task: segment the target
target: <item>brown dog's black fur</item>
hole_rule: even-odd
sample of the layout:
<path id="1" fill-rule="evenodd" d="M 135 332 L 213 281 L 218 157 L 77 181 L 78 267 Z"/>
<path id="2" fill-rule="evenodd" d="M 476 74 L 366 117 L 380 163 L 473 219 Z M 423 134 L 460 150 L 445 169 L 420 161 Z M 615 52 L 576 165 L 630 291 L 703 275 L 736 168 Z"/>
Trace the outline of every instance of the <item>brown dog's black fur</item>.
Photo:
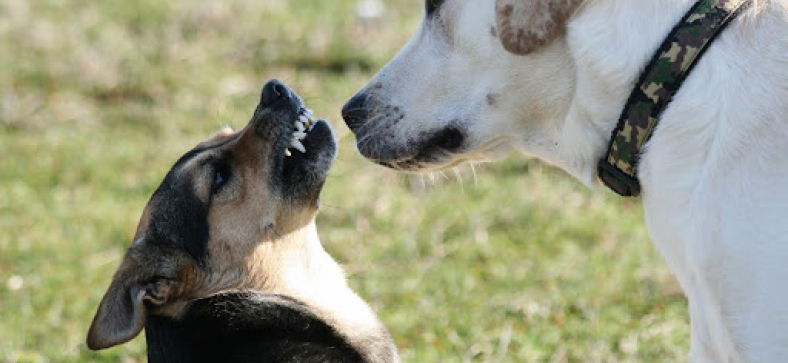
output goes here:
<path id="1" fill-rule="evenodd" d="M 148 319 L 146 330 L 149 363 L 253 362 L 260 363 L 322 363 L 326 362 L 347 363 L 363 362 L 362 357 L 340 334 L 318 317 L 311 313 L 305 305 L 284 296 L 267 297 L 249 292 L 222 294 L 195 301 L 180 320 L 155 316 Z"/>

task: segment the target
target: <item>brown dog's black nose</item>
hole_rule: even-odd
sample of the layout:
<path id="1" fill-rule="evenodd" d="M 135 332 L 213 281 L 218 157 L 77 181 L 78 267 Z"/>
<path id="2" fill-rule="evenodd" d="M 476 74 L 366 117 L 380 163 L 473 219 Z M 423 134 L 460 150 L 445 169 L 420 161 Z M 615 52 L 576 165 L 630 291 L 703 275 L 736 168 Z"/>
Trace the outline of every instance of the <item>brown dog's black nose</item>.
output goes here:
<path id="1" fill-rule="evenodd" d="M 356 130 L 368 120 L 369 116 L 369 111 L 366 107 L 367 100 L 369 96 L 363 93 L 358 93 L 349 100 L 343 107 L 342 112 L 342 116 L 348 126 L 352 130 Z"/>
<path id="2" fill-rule="evenodd" d="M 269 106 L 273 104 L 279 100 L 283 98 L 289 98 L 291 94 L 288 88 L 281 82 L 277 80 L 270 80 L 264 87 L 262 91 L 260 102 L 260 106 L 264 108 Z"/>

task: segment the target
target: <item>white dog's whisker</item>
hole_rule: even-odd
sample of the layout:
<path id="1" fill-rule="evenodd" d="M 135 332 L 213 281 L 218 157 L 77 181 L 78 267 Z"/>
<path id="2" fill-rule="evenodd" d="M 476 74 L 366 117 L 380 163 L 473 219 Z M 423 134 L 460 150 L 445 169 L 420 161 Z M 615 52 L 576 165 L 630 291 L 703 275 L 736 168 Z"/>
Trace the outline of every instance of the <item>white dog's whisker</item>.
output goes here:
<path id="1" fill-rule="evenodd" d="M 472 161 L 468 163 L 472 172 L 473 177 L 474 181 L 474 187 L 477 188 L 478 188 L 478 182 L 477 175 L 475 167 L 475 163 Z"/>
<path id="2" fill-rule="evenodd" d="M 455 175 L 455 176 L 461 187 L 461 190 L 464 194 L 464 182 L 458 167 L 453 167 L 452 169 Z"/>

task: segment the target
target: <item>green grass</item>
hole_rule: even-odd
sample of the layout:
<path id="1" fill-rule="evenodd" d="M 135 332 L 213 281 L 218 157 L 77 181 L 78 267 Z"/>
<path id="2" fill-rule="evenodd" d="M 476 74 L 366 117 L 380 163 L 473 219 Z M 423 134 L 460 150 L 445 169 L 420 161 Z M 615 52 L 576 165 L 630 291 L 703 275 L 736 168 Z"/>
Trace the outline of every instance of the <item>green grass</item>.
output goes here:
<path id="1" fill-rule="evenodd" d="M 98 353 L 88 352 L 83 342 L 89 321 L 132 235 L 143 206 L 171 164 L 183 152 L 224 124 L 240 126 L 247 122 L 262 86 L 268 78 L 279 78 L 298 90 L 317 113 L 331 118 L 341 139 L 341 152 L 323 195 L 324 207 L 318 221 L 322 239 L 329 251 L 346 266 L 353 287 L 370 302 L 391 331 L 405 362 L 644 362 L 683 361 L 688 345 L 686 302 L 648 240 L 638 203 L 615 198 L 603 190 L 590 191 L 561 172 L 517 155 L 501 163 L 459 168 L 459 179 L 453 171 L 423 177 L 398 175 L 365 161 L 354 151 L 352 137 L 339 121 L 339 107 L 403 44 L 418 24 L 422 5 L 416 0 L 390 0 L 384 20 L 366 24 L 355 19 L 353 0 L 314 1 L 310 0 L 166 1 L 0 0 L 0 257 L 0 362 L 144 362 L 144 339 Z M 22 279 L 21 289 L 12 287 L 16 275 Z"/>

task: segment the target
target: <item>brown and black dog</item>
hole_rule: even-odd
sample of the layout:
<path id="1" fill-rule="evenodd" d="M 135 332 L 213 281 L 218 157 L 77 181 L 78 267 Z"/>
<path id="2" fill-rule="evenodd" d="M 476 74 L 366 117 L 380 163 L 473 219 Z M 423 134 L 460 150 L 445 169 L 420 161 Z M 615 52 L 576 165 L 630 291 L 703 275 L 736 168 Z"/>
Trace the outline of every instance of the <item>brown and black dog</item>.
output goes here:
<path id="1" fill-rule="evenodd" d="M 145 327 L 149 362 L 399 362 L 396 350 L 388 333 L 365 302 L 350 289 L 340 267 L 321 247 L 315 224 L 320 192 L 337 151 L 333 133 L 326 121 L 314 119 L 294 92 L 278 81 L 271 81 L 264 87 L 260 101 L 249 124 L 240 131 L 223 130 L 181 157 L 168 173 L 143 212 L 135 237 L 98 308 L 87 337 L 87 347 L 97 350 L 124 343 L 137 336 Z"/>

